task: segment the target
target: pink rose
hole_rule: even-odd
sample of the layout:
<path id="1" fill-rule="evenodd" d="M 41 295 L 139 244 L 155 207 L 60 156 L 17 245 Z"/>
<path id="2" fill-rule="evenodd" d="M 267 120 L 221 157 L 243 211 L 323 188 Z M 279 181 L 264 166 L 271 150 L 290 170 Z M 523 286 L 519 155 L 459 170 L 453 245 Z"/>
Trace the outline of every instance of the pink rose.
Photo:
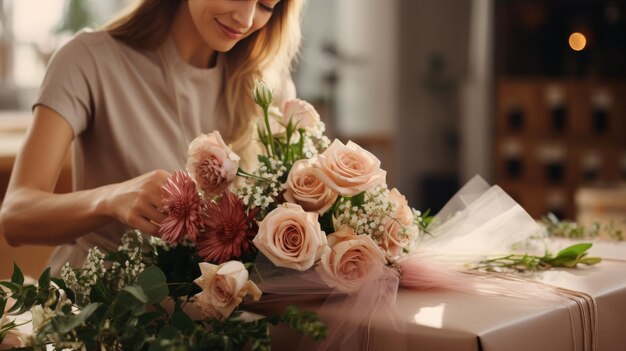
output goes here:
<path id="1" fill-rule="evenodd" d="M 269 120 L 270 124 L 270 128 L 272 131 L 272 135 L 276 136 L 283 135 L 286 131 L 285 125 L 283 121 L 283 115 L 279 108 L 275 106 L 270 106 L 268 110 Z M 263 129 L 265 128 L 264 121 L 260 120 Z"/>
<path id="2" fill-rule="evenodd" d="M 0 338 L 0 350 L 7 350 L 9 349 L 26 347 L 27 345 L 26 340 L 28 339 L 27 335 L 24 335 L 21 331 L 16 328 L 14 328 L 6 331 L 3 338 Z M 0 330 L 8 324 L 11 323 L 10 322 L 6 314 L 0 317 Z M 20 322 L 15 322 L 18 324 Z"/>
<path id="3" fill-rule="evenodd" d="M 322 279 L 329 287 L 334 288 L 342 292 L 349 293 L 356 291 L 369 281 L 382 275 L 386 260 L 382 251 L 368 235 L 356 235 L 350 227 L 344 227 L 335 233 L 328 236 L 329 246 L 325 250 L 316 269 Z"/>
<path id="4" fill-rule="evenodd" d="M 211 196 L 219 194 L 227 189 L 236 176 L 240 158 L 224 142 L 219 132 L 216 131 L 209 134 L 203 134 L 192 141 L 189 147 L 188 154 L 187 169 L 198 186 L 207 196 Z"/>
<path id="5" fill-rule="evenodd" d="M 199 306 L 202 314 L 207 318 L 225 319 L 229 317 L 237 306 L 241 303 L 246 295 L 251 295 L 255 302 L 261 298 L 261 292 L 254 282 L 248 280 L 248 272 L 240 261 L 229 261 L 218 266 L 204 262 L 200 263 L 201 276 L 193 281 L 204 290 L 195 295 L 195 304 Z"/>
<path id="6" fill-rule="evenodd" d="M 325 213 L 334 203 L 337 198 L 338 194 L 321 181 L 317 176 L 313 166 L 315 159 L 308 160 L 300 160 L 294 163 L 289 173 L 288 178 L 286 183 L 287 187 L 284 196 L 287 201 L 301 205 L 305 211 L 316 212 L 321 215 Z"/>
<path id="7" fill-rule="evenodd" d="M 345 145 L 336 139 L 322 154 L 318 155 L 318 164 L 316 167 L 316 174 L 324 183 L 335 191 L 344 196 L 353 196 L 370 189 L 385 182 L 386 172 L 380 168 L 380 161 L 373 155 L 356 144 L 350 141 Z"/>
<path id="8" fill-rule="evenodd" d="M 403 249 L 407 244 L 411 238 L 412 231 L 414 230 L 413 224 L 414 218 L 413 213 L 405 197 L 395 188 L 389 192 L 388 198 L 394 205 L 394 210 L 390 218 L 386 219 L 383 224 L 387 235 L 383 247 L 388 254 L 393 257 L 401 254 Z"/>
<path id="9" fill-rule="evenodd" d="M 300 99 L 293 99 L 284 101 L 281 107 L 284 125 L 287 125 L 290 121 L 295 125 L 297 129 L 310 129 L 316 126 L 320 121 L 320 116 L 313 106 L 309 103 Z"/>
<path id="10" fill-rule="evenodd" d="M 317 213 L 305 212 L 299 204 L 284 203 L 271 212 L 260 222 L 257 236 L 253 239 L 253 243 L 274 265 L 303 271 L 309 269 L 320 256 L 323 248 L 327 245 L 326 237 L 320 226 Z"/>

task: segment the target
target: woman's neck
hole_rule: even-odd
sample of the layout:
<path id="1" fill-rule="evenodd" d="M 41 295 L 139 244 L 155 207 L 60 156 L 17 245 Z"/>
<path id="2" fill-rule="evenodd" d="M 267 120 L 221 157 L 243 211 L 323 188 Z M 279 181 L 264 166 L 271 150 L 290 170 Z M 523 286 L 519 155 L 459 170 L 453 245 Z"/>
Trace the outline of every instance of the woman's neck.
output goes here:
<path id="1" fill-rule="evenodd" d="M 216 63 L 216 51 L 207 46 L 203 39 L 198 32 L 194 24 L 186 1 L 181 1 L 174 19 L 171 30 L 171 35 L 174 41 L 177 50 L 181 58 L 186 62 L 193 66 L 201 68 L 208 68 L 213 67 Z"/>

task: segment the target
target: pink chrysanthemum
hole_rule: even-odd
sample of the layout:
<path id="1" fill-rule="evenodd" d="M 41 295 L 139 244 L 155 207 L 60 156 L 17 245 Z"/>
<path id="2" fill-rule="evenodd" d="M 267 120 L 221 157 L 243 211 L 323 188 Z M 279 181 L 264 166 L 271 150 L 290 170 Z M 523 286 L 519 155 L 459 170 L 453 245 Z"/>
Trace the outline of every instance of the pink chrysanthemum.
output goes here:
<path id="1" fill-rule="evenodd" d="M 205 230 L 198 238 L 197 243 L 198 252 L 203 259 L 208 262 L 214 262 L 220 264 L 230 260 L 239 258 L 245 253 L 250 251 L 253 247 L 252 240 L 256 234 L 256 225 L 253 219 L 259 210 L 254 210 L 247 214 L 244 206 L 240 199 L 234 193 L 227 191 L 222 196 L 218 202 L 211 202 L 206 205 L 206 217 L 204 218 Z"/>
<path id="2" fill-rule="evenodd" d="M 199 229 L 203 224 L 200 214 L 201 206 L 201 200 L 196 190 L 196 185 L 191 177 L 186 173 L 182 171 L 177 171 L 169 178 L 163 188 L 163 198 L 164 210 L 168 215 L 162 222 L 158 234 L 164 240 L 171 243 L 175 242 L 180 243 L 186 236 L 195 241 L 197 237 Z"/>

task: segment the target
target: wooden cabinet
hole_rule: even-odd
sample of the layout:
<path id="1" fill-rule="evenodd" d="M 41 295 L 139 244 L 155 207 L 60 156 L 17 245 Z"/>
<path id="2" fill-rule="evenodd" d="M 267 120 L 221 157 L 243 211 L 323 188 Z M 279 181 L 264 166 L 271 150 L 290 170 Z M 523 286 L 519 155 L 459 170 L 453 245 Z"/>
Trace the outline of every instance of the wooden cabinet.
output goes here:
<path id="1" fill-rule="evenodd" d="M 626 181 L 626 83 L 620 82 L 565 79 L 556 80 L 546 79 L 522 79 L 502 78 L 497 82 L 494 130 L 494 169 L 496 182 L 513 195 L 532 216 L 541 217 L 551 210 L 565 218 L 576 219 L 576 207 L 574 203 L 574 194 L 578 188 L 593 186 L 612 186 Z"/>

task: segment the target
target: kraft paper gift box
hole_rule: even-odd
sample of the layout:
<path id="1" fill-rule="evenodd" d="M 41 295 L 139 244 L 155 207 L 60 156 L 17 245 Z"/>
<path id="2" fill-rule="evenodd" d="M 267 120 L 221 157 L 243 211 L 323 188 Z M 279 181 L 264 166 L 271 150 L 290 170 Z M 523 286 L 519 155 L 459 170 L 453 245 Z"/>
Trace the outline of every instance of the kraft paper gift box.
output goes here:
<path id="1" fill-rule="evenodd" d="M 593 350 L 593 344 L 589 334 L 591 330 L 589 319 L 583 317 L 577 304 L 573 300 L 547 301 L 530 297 L 520 298 L 489 296 L 443 290 L 419 291 L 400 289 L 397 296 L 397 305 L 402 326 L 400 330 L 386 322 L 374 317 L 370 325 L 369 338 L 363 345 L 371 350 L 395 350 L 403 347 L 407 350 L 468 351 L 507 351 L 548 350 L 552 351 Z M 590 256 L 600 256 L 605 260 L 596 266 L 573 269 L 556 269 L 534 274 L 528 277 L 546 284 L 550 284 L 585 293 L 593 297 L 597 305 L 597 331 L 593 336 L 598 351 L 626 351 L 626 255 L 626 243 L 599 242 L 591 249 Z M 275 350 L 295 350 L 301 343 L 300 336 L 284 327 L 274 328 L 272 336 Z M 298 304 L 301 309 L 315 311 L 320 305 L 314 301 Z M 279 312 L 280 308 L 267 305 L 262 309 L 266 313 Z M 564 247 L 574 242 L 560 241 L 558 247 Z M 369 321 L 353 321 L 365 328 Z"/>

